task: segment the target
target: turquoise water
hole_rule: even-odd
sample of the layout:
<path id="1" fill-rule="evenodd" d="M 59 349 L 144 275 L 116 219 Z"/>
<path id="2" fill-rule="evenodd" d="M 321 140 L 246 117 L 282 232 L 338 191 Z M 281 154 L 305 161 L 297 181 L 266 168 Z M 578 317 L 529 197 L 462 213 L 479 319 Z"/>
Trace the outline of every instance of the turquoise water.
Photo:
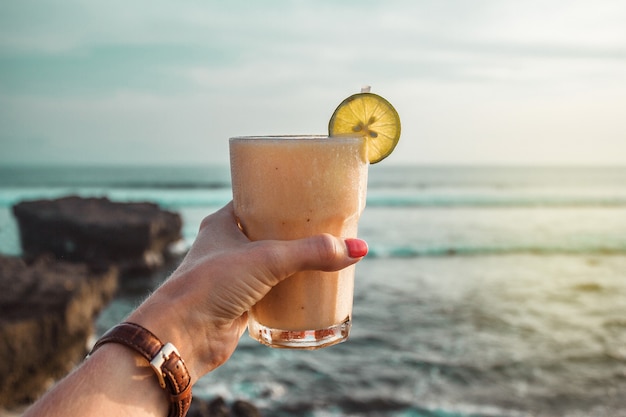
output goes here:
<path id="1" fill-rule="evenodd" d="M 273 416 L 534 416 L 626 416 L 626 168 L 381 167 L 371 166 L 367 206 L 360 223 L 360 235 L 370 243 L 371 253 L 357 267 L 353 333 L 347 343 L 315 352 L 272 350 L 244 337 L 230 362 L 202 379 L 195 388 L 195 395 L 249 399 Z M 183 214 L 185 242 L 192 243 L 201 219 L 230 200 L 229 177 L 227 167 L 0 168 L 0 252 L 19 255 L 19 238 L 9 207 L 20 200 L 72 194 L 106 196 L 119 201 L 150 200 Z M 121 319 L 144 294 L 136 294 L 117 299 L 103 314 L 98 324 L 101 331 Z"/>

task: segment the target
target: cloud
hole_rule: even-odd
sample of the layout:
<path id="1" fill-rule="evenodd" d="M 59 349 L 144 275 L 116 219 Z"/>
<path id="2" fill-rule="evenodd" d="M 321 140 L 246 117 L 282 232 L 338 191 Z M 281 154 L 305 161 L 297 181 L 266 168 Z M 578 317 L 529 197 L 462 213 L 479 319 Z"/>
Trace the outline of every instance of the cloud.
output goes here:
<path id="1" fill-rule="evenodd" d="M 57 149 L 83 149 L 77 154 L 110 159 L 124 155 L 129 159 L 205 158 L 193 149 L 219 149 L 209 155 L 225 162 L 224 139 L 235 134 L 323 133 L 330 114 L 339 101 L 367 83 L 395 104 L 403 119 L 402 151 L 389 158 L 398 162 L 533 161 L 539 157 L 553 161 L 614 160 L 626 152 L 616 139 L 626 126 L 614 109 L 626 106 L 626 7 L 620 1 L 589 2 L 557 0 L 519 2 L 482 0 L 474 1 L 330 1 L 308 2 L 283 0 L 269 3 L 201 1 L 179 3 L 143 0 L 131 2 L 116 0 L 107 3 L 72 0 L 61 2 L 25 0 L 0 4 L 0 140 L 13 142 L 36 137 L 44 138 Z M 570 141 L 568 152 L 559 151 L 566 135 Z M 101 144 L 98 152 L 86 152 Z M 533 149 L 545 149 L 541 156 Z"/>

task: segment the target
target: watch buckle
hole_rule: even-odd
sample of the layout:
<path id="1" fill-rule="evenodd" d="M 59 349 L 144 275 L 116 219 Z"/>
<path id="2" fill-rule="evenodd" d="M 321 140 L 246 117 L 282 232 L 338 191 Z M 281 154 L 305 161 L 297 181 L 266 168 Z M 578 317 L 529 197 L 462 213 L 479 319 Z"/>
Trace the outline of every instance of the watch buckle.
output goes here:
<path id="1" fill-rule="evenodd" d="M 159 351 L 155 356 L 150 362 L 151 366 L 154 370 L 158 379 L 160 386 L 165 389 L 166 387 L 164 376 L 164 371 L 163 373 L 162 367 L 174 352 L 180 358 L 180 354 L 174 345 L 170 343 L 166 343 Z"/>

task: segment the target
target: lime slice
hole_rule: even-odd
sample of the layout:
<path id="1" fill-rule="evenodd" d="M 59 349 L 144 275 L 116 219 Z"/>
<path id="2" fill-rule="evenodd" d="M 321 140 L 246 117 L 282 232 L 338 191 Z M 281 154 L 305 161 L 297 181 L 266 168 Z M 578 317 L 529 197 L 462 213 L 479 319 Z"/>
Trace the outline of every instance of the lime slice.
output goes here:
<path id="1" fill-rule="evenodd" d="M 329 122 L 329 136 L 362 136 L 366 139 L 368 159 L 371 164 L 379 162 L 391 154 L 400 139 L 401 127 L 399 115 L 392 105 L 381 96 L 368 92 L 361 92 L 348 97 L 336 108 Z"/>

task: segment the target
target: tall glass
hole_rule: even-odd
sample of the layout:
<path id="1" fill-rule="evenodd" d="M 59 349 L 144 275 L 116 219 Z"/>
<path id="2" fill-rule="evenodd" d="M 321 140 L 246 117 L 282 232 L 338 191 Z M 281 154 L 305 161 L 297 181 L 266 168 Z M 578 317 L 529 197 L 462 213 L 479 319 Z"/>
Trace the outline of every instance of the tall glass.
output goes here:
<path id="1" fill-rule="evenodd" d="M 321 233 L 328 233 L 343 237 L 356 237 L 359 218 L 365 205 L 368 167 L 365 143 L 362 138 L 350 137 L 339 138 L 323 136 L 276 136 L 272 137 L 238 137 L 230 139 L 230 155 L 234 210 L 242 229 L 251 240 L 277 239 L 288 240 L 301 238 Z M 288 278 L 275 287 L 249 311 L 248 331 L 251 337 L 268 346 L 279 348 L 314 349 L 332 345 L 346 340 L 350 332 L 354 282 L 354 266 L 335 272 L 309 271 L 298 273 Z"/>

